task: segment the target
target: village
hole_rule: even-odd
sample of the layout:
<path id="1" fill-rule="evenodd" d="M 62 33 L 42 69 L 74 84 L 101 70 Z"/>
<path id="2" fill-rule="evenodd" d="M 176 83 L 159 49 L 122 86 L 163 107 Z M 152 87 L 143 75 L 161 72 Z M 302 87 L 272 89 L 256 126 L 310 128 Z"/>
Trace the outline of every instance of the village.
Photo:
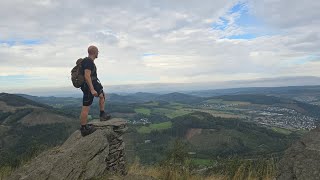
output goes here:
<path id="1" fill-rule="evenodd" d="M 248 105 L 244 106 L 240 104 L 235 103 L 231 104 L 201 104 L 199 107 L 207 109 L 211 109 L 229 112 L 239 112 L 250 117 L 245 119 L 265 126 L 284 128 L 287 129 L 293 129 L 300 130 L 298 129 L 306 130 L 310 130 L 316 128 L 316 123 L 319 119 L 297 112 L 296 110 L 278 106 L 261 107 L 258 105 Z"/>

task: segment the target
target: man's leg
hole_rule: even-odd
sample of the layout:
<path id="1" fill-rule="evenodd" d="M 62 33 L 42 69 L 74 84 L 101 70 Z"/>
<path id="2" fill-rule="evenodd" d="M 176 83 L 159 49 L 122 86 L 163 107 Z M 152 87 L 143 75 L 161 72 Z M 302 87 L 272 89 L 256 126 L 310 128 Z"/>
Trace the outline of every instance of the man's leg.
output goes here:
<path id="1" fill-rule="evenodd" d="M 85 86 L 81 88 L 83 92 L 83 101 L 82 108 L 80 116 L 80 122 L 81 126 L 80 130 L 83 137 L 84 136 L 88 135 L 92 133 L 97 129 L 87 124 L 89 111 L 90 110 L 90 106 L 92 103 L 94 97 L 93 96 L 89 90 L 90 89 L 86 86 Z"/>
<path id="2" fill-rule="evenodd" d="M 89 114 L 90 106 L 82 106 L 81 115 L 80 114 L 81 125 L 86 125 L 87 124 L 88 114 Z"/>
<path id="3" fill-rule="evenodd" d="M 99 105 L 100 111 L 104 111 L 105 107 L 105 95 L 103 91 L 99 96 Z"/>
<path id="4" fill-rule="evenodd" d="M 100 119 L 101 121 L 105 121 L 111 119 L 111 115 L 107 113 L 104 112 L 105 106 L 105 95 L 103 91 L 99 94 L 99 101 L 100 115 Z"/>

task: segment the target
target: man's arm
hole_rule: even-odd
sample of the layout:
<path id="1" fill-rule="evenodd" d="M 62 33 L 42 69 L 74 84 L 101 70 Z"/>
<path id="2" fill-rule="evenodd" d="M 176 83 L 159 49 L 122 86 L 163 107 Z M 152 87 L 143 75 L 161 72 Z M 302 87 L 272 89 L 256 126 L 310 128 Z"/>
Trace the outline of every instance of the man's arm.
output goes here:
<path id="1" fill-rule="evenodd" d="M 91 76 L 91 70 L 87 69 L 85 69 L 85 75 L 84 75 L 86 83 L 87 83 L 92 94 L 92 95 L 97 96 L 98 96 L 97 92 L 95 91 L 92 83 Z"/>

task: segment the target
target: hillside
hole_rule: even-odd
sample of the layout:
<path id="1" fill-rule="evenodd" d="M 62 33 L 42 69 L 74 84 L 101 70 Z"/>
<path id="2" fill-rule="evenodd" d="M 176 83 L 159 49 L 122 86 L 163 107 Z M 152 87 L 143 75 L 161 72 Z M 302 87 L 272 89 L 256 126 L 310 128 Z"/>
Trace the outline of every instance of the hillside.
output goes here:
<path id="1" fill-rule="evenodd" d="M 0 166 L 18 166 L 22 160 L 26 160 L 27 159 L 48 147 L 62 143 L 77 126 L 78 125 L 77 120 L 69 116 L 69 117 L 65 115 L 58 110 L 48 105 L 42 104 L 20 96 L 6 93 L 1 93 L 0 98 L 0 148 Z"/>
<path id="2" fill-rule="evenodd" d="M 196 161 L 204 161 L 208 162 L 216 157 L 226 158 L 230 156 L 236 156 L 252 158 L 260 156 L 266 156 L 274 154 L 278 156 L 294 141 L 300 137 L 300 134 L 293 132 L 289 134 L 281 133 L 265 127 L 261 127 L 256 124 L 235 119 L 215 117 L 207 113 L 201 112 L 195 112 L 193 113 L 184 115 L 171 119 L 171 124 L 167 123 L 162 123 L 149 125 L 150 130 L 145 130 L 139 127 L 137 131 L 133 129 L 130 130 L 127 138 L 128 143 L 128 147 L 132 148 L 139 157 L 142 163 L 151 164 L 160 161 L 164 158 L 166 150 L 169 148 L 175 139 L 180 139 L 187 144 L 187 151 L 193 152 L 192 158 Z M 149 140 L 150 142 L 144 143 L 145 140 Z"/>
<path id="3" fill-rule="evenodd" d="M 161 101 L 172 102 L 183 103 L 187 104 L 198 103 L 205 99 L 204 98 L 196 96 L 186 94 L 182 93 L 174 92 L 175 93 L 170 93 L 161 95 L 156 98 L 156 100 Z"/>

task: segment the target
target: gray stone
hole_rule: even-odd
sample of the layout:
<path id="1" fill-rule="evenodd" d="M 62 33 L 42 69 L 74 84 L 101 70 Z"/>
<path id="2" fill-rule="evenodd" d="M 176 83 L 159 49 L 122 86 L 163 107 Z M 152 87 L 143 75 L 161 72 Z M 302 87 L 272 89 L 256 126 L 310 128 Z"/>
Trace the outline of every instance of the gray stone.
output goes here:
<path id="1" fill-rule="evenodd" d="M 125 146 L 125 143 L 123 142 L 119 145 L 121 146 L 116 147 L 118 148 L 110 149 L 110 153 L 116 153 L 114 152 L 124 150 Z"/>
<path id="2" fill-rule="evenodd" d="M 307 134 L 295 143 L 288 149 L 287 149 L 283 158 L 279 163 L 278 167 L 279 167 L 277 178 L 279 180 L 291 180 L 295 179 L 302 180 L 312 180 L 319 179 L 320 175 L 320 128 L 316 128 Z"/>
<path id="3" fill-rule="evenodd" d="M 75 131 L 60 147 L 56 147 L 42 153 L 32 160 L 12 173 L 12 175 L 7 179 L 12 180 L 35 180 L 33 179 L 42 180 L 77 180 L 90 179 L 104 175 L 109 169 L 107 161 L 111 149 L 110 148 L 109 141 L 110 137 L 116 137 L 119 141 L 119 133 L 114 131 L 114 127 L 126 126 L 123 121 L 118 122 L 114 120 L 110 122 L 104 122 L 94 123 L 94 125 L 98 127 L 96 131 L 88 136 L 82 137 L 79 130 Z M 122 153 L 119 151 L 124 149 L 125 144 L 120 140 L 120 145 L 116 146 L 114 150 L 119 152 L 113 171 L 123 171 L 123 168 L 117 170 L 120 153 Z"/>

